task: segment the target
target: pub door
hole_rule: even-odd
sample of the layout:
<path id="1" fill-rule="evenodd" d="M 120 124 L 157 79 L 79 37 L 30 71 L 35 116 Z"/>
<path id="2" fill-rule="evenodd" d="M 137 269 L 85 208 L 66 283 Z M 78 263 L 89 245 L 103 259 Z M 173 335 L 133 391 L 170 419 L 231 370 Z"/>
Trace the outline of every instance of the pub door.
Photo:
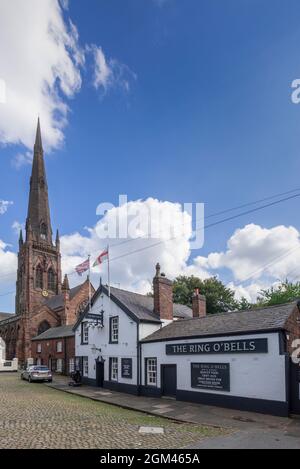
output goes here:
<path id="1" fill-rule="evenodd" d="M 104 363 L 99 361 L 96 361 L 96 386 L 101 387 L 103 387 L 104 379 Z"/>
<path id="2" fill-rule="evenodd" d="M 177 385 L 177 369 L 176 365 L 161 365 L 161 381 L 162 395 L 165 396 L 172 397 L 176 397 Z"/>
<path id="3" fill-rule="evenodd" d="M 290 413 L 292 414 L 296 414 L 300 415 L 300 364 L 294 364 L 291 360 L 290 365 Z"/>

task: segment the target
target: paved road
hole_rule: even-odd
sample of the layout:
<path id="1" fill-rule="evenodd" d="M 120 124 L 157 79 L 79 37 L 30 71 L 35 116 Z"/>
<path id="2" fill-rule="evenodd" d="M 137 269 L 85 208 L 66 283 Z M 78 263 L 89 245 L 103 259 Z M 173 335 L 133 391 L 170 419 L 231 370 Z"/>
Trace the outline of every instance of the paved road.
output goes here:
<path id="1" fill-rule="evenodd" d="M 204 449 L 300 449 L 300 423 L 299 428 L 285 432 L 275 429 L 269 429 L 268 431 L 249 429 L 248 431 L 242 430 L 229 435 L 209 439 L 204 442 L 203 441 L 191 446 L 191 448 Z"/>
<path id="2" fill-rule="evenodd" d="M 232 429 L 227 434 L 206 439 L 190 446 L 196 448 L 277 448 L 300 448 L 300 419 L 292 419 L 260 414 L 251 412 L 239 411 L 217 407 L 201 405 L 172 400 L 132 396 L 128 400 L 128 394 L 105 390 L 89 386 L 82 386 L 78 388 L 69 387 L 67 378 L 56 376 L 54 382 L 50 385 L 62 390 L 84 396 L 107 403 L 113 403 L 120 406 L 130 407 L 131 409 L 147 411 L 157 416 L 162 415 L 169 418 L 183 420 L 199 425 L 211 425 Z"/>
<path id="3" fill-rule="evenodd" d="M 115 406 L 68 394 L 51 388 L 41 383 L 29 383 L 20 380 L 19 375 L 15 374 L 1 373 L 0 378 L 0 448 L 101 448 L 105 449 L 116 448 L 181 448 L 191 446 L 199 441 L 219 435 L 222 431 L 198 425 L 179 424 L 159 417 L 150 416 L 134 411 L 119 408 Z M 164 434 L 139 434 L 140 426 L 164 427 Z"/>

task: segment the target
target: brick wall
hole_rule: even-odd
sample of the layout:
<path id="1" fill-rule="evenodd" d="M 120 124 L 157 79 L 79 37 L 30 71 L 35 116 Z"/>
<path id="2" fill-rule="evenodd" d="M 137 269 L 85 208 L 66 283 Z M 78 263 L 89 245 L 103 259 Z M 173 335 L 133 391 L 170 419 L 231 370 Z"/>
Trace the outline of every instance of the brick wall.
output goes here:
<path id="1" fill-rule="evenodd" d="M 287 343 L 289 355 L 290 353 L 291 355 L 294 349 L 293 346 L 293 341 L 296 339 L 300 339 L 300 312 L 298 306 L 295 306 L 293 312 L 290 316 L 285 325 L 288 337 Z"/>
<path id="2" fill-rule="evenodd" d="M 71 337 L 66 337 L 54 339 L 46 339 L 38 341 L 33 339 L 32 344 L 32 356 L 34 360 L 34 363 L 37 363 L 37 359 L 40 359 L 42 365 L 50 366 L 50 358 L 52 363 L 52 371 L 56 372 L 56 364 L 57 359 L 62 359 L 63 363 L 62 374 L 69 374 L 69 359 L 75 357 L 75 337 L 73 336 Z M 60 352 L 57 351 L 57 345 L 58 341 L 62 343 L 62 351 Z M 38 352 L 38 345 L 41 344 L 41 352 Z"/>

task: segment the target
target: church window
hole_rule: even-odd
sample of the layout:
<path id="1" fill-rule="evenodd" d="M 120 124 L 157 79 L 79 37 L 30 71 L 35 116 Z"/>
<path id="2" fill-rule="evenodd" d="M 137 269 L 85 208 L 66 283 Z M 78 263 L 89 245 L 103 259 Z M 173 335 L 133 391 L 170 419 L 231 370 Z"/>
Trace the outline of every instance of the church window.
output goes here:
<path id="1" fill-rule="evenodd" d="M 38 328 L 38 335 L 42 334 L 44 332 L 50 328 L 51 327 L 49 323 L 45 320 L 46 321 L 41 322 Z"/>
<path id="2" fill-rule="evenodd" d="M 48 289 L 54 292 L 55 292 L 56 289 L 56 285 L 55 274 L 52 268 L 51 267 L 48 271 Z"/>
<path id="3" fill-rule="evenodd" d="M 47 225 L 45 223 L 41 223 L 40 228 L 40 234 L 41 238 L 45 240 L 47 236 Z"/>
<path id="4" fill-rule="evenodd" d="M 35 280 L 36 278 L 35 284 L 36 288 L 43 288 L 43 271 L 40 265 L 36 269 L 36 273 Z"/>

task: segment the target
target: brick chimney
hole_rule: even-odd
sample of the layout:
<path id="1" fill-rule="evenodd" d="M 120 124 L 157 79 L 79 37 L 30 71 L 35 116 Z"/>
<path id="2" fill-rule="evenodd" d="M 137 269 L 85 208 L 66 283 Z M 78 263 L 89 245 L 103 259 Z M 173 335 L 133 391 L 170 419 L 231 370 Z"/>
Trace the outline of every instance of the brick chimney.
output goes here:
<path id="1" fill-rule="evenodd" d="M 205 317 L 206 315 L 206 298 L 205 296 L 200 294 L 198 288 L 196 288 L 193 295 L 192 300 L 192 305 L 193 317 Z"/>
<path id="2" fill-rule="evenodd" d="M 160 319 L 165 320 L 173 320 L 173 296 L 172 281 L 166 278 L 164 274 L 160 272 L 160 265 L 158 262 L 156 265 L 156 274 L 153 280 L 154 302 L 154 312 L 159 315 Z"/>

